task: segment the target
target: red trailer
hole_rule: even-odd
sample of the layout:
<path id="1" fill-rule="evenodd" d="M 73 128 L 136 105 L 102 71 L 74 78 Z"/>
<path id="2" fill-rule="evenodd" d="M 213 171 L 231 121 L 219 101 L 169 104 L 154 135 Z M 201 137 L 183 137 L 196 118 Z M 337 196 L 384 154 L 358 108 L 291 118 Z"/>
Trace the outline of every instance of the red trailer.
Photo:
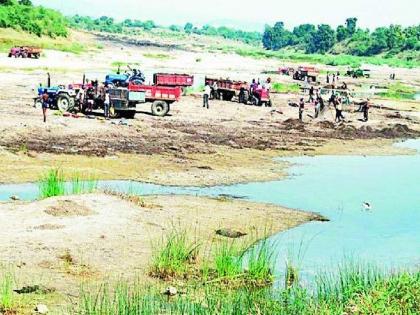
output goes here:
<path id="1" fill-rule="evenodd" d="M 153 115 L 158 116 L 165 116 L 169 112 L 170 108 L 170 104 L 174 103 L 180 99 L 182 92 L 181 87 L 174 87 L 141 85 L 134 84 L 133 82 L 130 82 L 128 88 L 129 93 L 130 97 L 130 103 L 133 102 L 134 104 L 148 102 L 152 102 L 151 110 Z M 141 98 L 138 99 L 134 99 L 137 92 Z M 140 95 L 144 93 L 144 99 Z M 131 95 L 135 96 L 133 99 Z"/>
<path id="2" fill-rule="evenodd" d="M 23 46 L 21 47 L 15 47 L 11 48 L 9 52 L 8 57 L 12 57 L 19 58 L 19 57 L 24 58 L 33 58 L 37 59 L 41 56 L 42 50 L 41 48 L 28 46 Z"/>
<path id="3" fill-rule="evenodd" d="M 162 86 L 175 87 L 188 87 L 193 85 L 194 81 L 194 77 L 190 75 L 186 74 L 178 74 L 160 73 L 156 73 L 153 77 L 153 81 L 154 85 Z"/>
<path id="4" fill-rule="evenodd" d="M 269 90 L 261 88 L 252 88 L 247 82 L 243 81 L 235 81 L 227 79 L 214 79 L 205 77 L 205 84 L 210 86 L 212 90 L 212 97 L 216 99 L 220 99 L 228 101 L 232 101 L 234 97 L 237 97 L 239 103 L 247 104 L 250 103 L 254 105 L 261 106 L 261 105 L 270 106 L 272 105 Z"/>

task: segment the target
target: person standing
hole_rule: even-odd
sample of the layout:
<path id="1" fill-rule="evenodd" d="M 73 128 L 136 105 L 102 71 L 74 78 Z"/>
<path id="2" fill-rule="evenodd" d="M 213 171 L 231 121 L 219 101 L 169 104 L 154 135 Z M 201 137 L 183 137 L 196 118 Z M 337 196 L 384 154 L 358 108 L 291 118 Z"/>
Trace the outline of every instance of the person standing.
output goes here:
<path id="1" fill-rule="evenodd" d="M 104 113 L 105 119 L 108 119 L 109 117 L 110 101 L 109 91 L 106 87 L 105 89 L 104 106 Z"/>
<path id="2" fill-rule="evenodd" d="M 299 104 L 299 120 L 302 121 L 303 121 L 304 103 L 305 104 L 304 100 L 305 99 L 301 98 Z"/>
<path id="3" fill-rule="evenodd" d="M 47 90 L 48 89 L 44 89 L 43 93 L 41 97 L 42 103 L 43 121 L 45 123 L 46 123 L 47 111 L 47 110 L 49 106 L 49 96 Z"/>
<path id="4" fill-rule="evenodd" d="M 314 106 L 315 111 L 314 115 L 314 119 L 318 118 L 320 111 L 320 106 L 319 99 L 318 97 L 315 101 L 315 108 Z"/>
<path id="5" fill-rule="evenodd" d="M 309 102 L 314 102 L 314 88 L 312 85 L 309 91 Z"/>
<path id="6" fill-rule="evenodd" d="M 364 104 L 363 109 L 364 122 L 367 122 L 368 121 L 369 111 L 370 105 L 370 101 L 371 100 L 367 99 L 367 102 Z"/>
<path id="7" fill-rule="evenodd" d="M 343 108 L 341 100 L 342 99 L 336 98 L 334 103 L 336 111 L 336 117 L 335 122 L 339 122 L 344 121 L 344 117 L 342 113 L 343 109 Z"/>
<path id="8" fill-rule="evenodd" d="M 209 99 L 211 92 L 211 88 L 209 84 L 207 83 L 205 87 L 205 89 L 203 97 L 203 107 L 205 107 L 205 108 L 209 109 Z"/>
<path id="9" fill-rule="evenodd" d="M 326 82 L 328 85 L 330 81 L 329 76 L 329 72 L 328 73 L 327 71 Z"/>

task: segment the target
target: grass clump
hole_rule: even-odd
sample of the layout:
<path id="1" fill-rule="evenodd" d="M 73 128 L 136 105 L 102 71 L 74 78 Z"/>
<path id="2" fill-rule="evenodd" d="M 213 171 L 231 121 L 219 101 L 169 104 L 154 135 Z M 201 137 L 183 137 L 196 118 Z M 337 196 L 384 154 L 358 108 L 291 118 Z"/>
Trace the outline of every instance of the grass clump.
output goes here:
<path id="1" fill-rule="evenodd" d="M 97 188 L 97 182 L 94 178 L 82 179 L 81 174 L 74 174 L 70 177 L 68 183 L 61 169 L 55 168 L 56 169 L 51 169 L 40 179 L 38 183 L 39 191 L 39 198 L 42 199 L 59 196 L 81 194 L 90 193 L 94 192 Z"/>
<path id="2" fill-rule="evenodd" d="M 278 93 L 286 93 L 284 94 L 293 93 L 299 93 L 300 91 L 300 85 L 295 83 L 294 84 L 290 84 L 280 83 L 277 82 L 272 85 L 272 91 Z"/>
<path id="3" fill-rule="evenodd" d="M 161 53 L 144 53 L 143 56 L 150 59 L 167 60 L 172 59 L 172 57 L 170 55 Z"/>
<path id="4" fill-rule="evenodd" d="M 65 180 L 62 171 L 59 169 L 50 169 L 46 175 L 42 177 L 38 184 L 40 193 L 40 198 L 43 199 L 56 196 L 61 196 L 65 194 Z"/>
<path id="5" fill-rule="evenodd" d="M 195 241 L 189 238 L 186 231 L 173 229 L 156 247 L 155 245 L 156 250 L 154 255 L 150 271 L 151 276 L 163 279 L 169 279 L 177 277 L 186 277 L 190 266 L 195 262 L 198 256 L 198 252 L 200 245 Z"/>
<path id="6" fill-rule="evenodd" d="M 12 274 L 8 272 L 7 272 L 3 274 L 0 274 L 0 313 L 5 312 L 7 315 L 7 311 L 11 311 L 14 305 L 13 294 L 15 293 L 13 292 L 14 280 Z"/>

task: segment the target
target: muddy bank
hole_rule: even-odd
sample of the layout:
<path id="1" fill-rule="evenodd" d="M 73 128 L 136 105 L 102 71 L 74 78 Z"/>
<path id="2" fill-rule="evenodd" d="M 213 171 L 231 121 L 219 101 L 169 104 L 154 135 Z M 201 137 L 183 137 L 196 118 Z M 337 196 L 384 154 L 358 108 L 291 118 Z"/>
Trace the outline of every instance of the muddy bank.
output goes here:
<path id="1" fill-rule="evenodd" d="M 139 275 L 148 281 L 146 276 L 153 248 L 166 233 L 174 228 L 190 230 L 204 248 L 219 237 L 216 231 L 221 229 L 239 231 L 249 237 L 262 236 L 266 230 L 270 235 L 312 220 L 325 220 L 316 214 L 297 211 L 277 206 L 231 199 L 184 196 L 154 196 L 144 197 L 140 206 L 115 196 L 100 194 L 87 195 L 59 197 L 28 203 L 17 202 L 0 204 L 0 228 L 2 235 L 0 246 L 2 263 L 19 267 L 19 273 L 30 277 L 23 280 L 24 285 L 42 284 L 48 287 L 53 287 L 62 292 L 77 294 L 80 280 L 100 281 L 109 277 L 114 279 Z M 48 272 L 49 277 L 40 277 Z"/>

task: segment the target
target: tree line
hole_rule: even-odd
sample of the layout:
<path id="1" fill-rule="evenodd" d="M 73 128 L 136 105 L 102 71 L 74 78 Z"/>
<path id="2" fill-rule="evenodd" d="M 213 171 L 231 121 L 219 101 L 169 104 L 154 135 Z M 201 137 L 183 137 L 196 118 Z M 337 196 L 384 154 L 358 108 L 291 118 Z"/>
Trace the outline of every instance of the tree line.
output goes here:
<path id="1" fill-rule="evenodd" d="M 377 28 L 372 32 L 368 29 L 362 29 L 357 26 L 357 18 L 347 18 L 345 25 L 340 25 L 335 29 L 329 25 L 323 24 L 316 26 L 312 24 L 304 24 L 297 26 L 291 31 L 285 28 L 283 22 L 278 22 L 273 26 L 266 26 L 262 39 L 263 47 L 270 50 L 278 50 L 287 47 L 293 47 L 299 50 L 303 50 L 307 53 L 344 53 L 359 56 L 371 56 L 386 52 L 397 53 L 407 50 L 420 50 L 420 25 L 403 28 L 401 25 L 391 25 L 388 27 L 381 27 Z"/>
<path id="2" fill-rule="evenodd" d="M 148 31 L 157 28 L 165 28 L 154 23 L 154 21 L 148 20 L 144 21 L 127 19 L 121 22 L 116 22 L 113 18 L 104 16 L 95 19 L 87 16 L 81 16 L 77 15 L 68 19 L 71 27 L 92 31 L 97 31 L 115 33 L 124 33 L 127 29 L 140 28 Z M 227 39 L 236 40 L 251 44 L 261 44 L 262 34 L 258 32 L 248 32 L 223 26 L 219 27 L 214 27 L 210 25 L 205 25 L 201 27 L 194 26 L 192 23 L 186 23 L 184 27 L 176 25 L 172 25 L 166 28 L 174 32 L 182 32 L 188 34 L 193 34 L 213 36 L 220 36 Z"/>
<path id="3" fill-rule="evenodd" d="M 0 28 L 8 28 L 8 27 L 24 31 L 35 34 L 38 36 L 46 35 L 51 37 L 64 36 L 68 36 L 67 22 L 66 18 L 60 13 L 54 10 L 45 8 L 40 6 L 33 6 L 31 0 L 0 0 Z"/>

